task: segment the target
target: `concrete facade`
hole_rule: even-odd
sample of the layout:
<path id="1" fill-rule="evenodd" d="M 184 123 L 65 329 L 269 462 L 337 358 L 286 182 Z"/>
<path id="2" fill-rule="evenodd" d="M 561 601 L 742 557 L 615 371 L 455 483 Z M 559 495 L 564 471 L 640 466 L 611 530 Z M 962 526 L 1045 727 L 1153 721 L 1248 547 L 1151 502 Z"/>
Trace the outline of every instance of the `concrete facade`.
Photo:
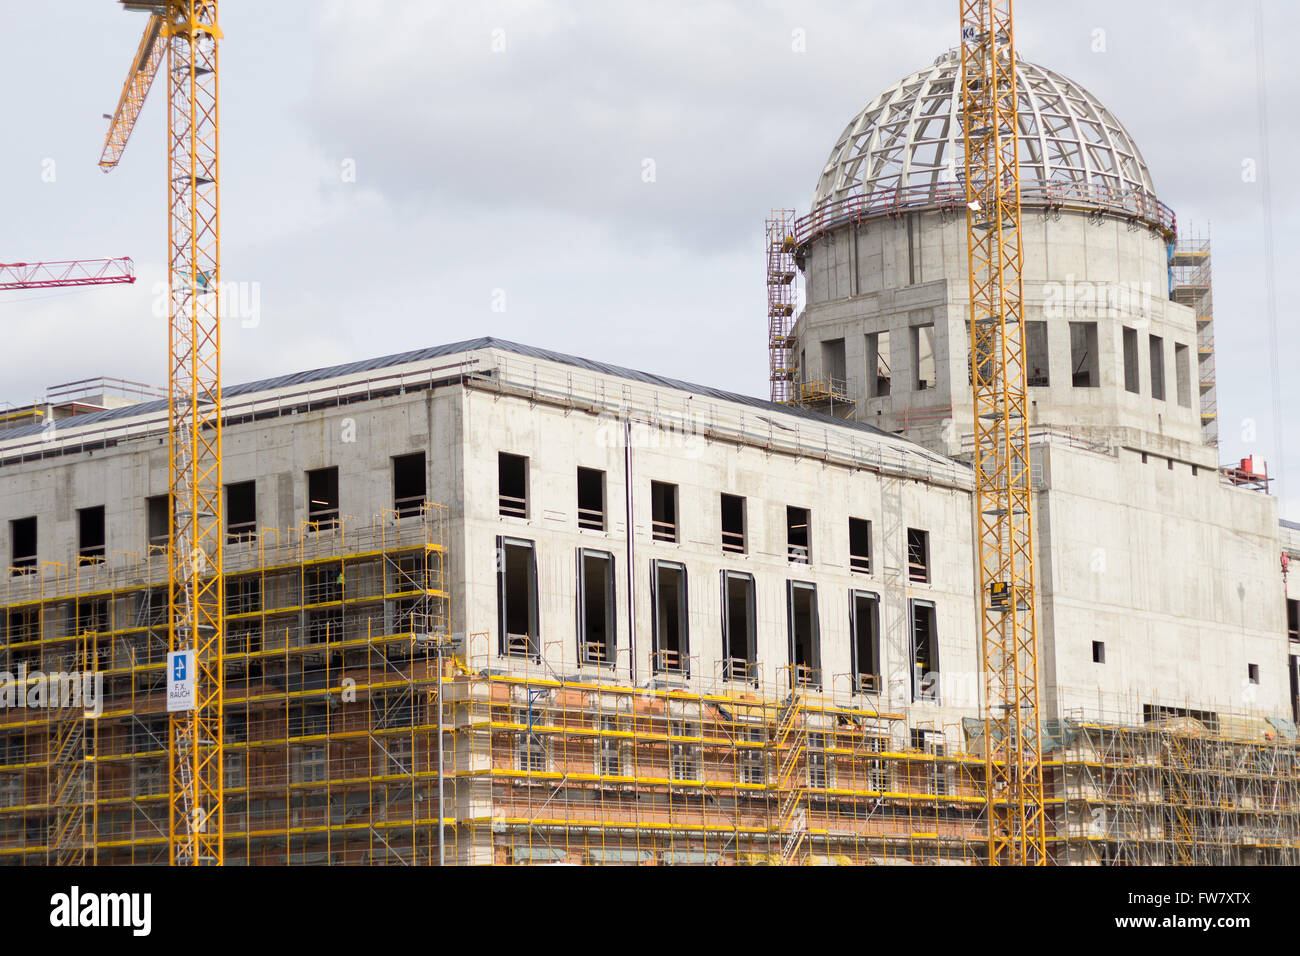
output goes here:
<path id="1" fill-rule="evenodd" d="M 1203 442 L 1201 394 L 1214 383 L 1203 381 L 1197 353 L 1212 345 L 1201 315 L 1172 300 L 1173 230 L 1148 191 L 1137 202 L 1140 213 L 1114 205 L 1116 193 L 1093 192 L 1081 181 L 1074 202 L 1054 203 L 1050 184 L 1030 183 L 1022 217 L 1023 299 L 1034 486 L 1042 678 L 1046 717 L 1097 713 L 1140 722 L 1153 706 L 1293 716 L 1295 708 L 1278 565 L 1282 547 L 1274 498 L 1221 481 L 1216 448 Z M 885 213 L 865 194 L 851 221 L 824 226 L 802 242 L 796 257 L 805 277 L 806 305 L 793 328 L 801 381 L 843 380 L 837 413 L 916 440 L 946 455 L 969 461 L 973 451 L 965 206 L 935 190 L 910 193 Z M 818 192 L 884 162 L 873 150 L 892 133 L 851 126 L 862 154 L 851 156 L 844 136 L 833 152 Z M 934 82 L 915 93 L 905 80 L 892 96 L 953 97 Z M 955 120 L 939 150 L 958 151 Z M 1022 153 L 1036 149 L 1037 138 L 1022 132 Z M 1144 187 L 1150 191 L 1150 175 L 1133 148 Z M 923 114 L 950 112 L 927 103 Z"/>
<path id="2" fill-rule="evenodd" d="M 815 587 L 819 649 L 808 690 L 911 716 L 928 725 L 978 714 L 978 662 L 972 613 L 969 469 L 904 439 L 849 423 L 683 385 L 646 384 L 618 371 L 576 372 L 562 357 L 539 358 L 507 344 L 447 351 L 423 363 L 398 363 L 364 375 L 327 375 L 305 387 L 244 387 L 228 403 L 224 479 L 228 485 L 255 481 L 257 521 L 263 535 L 308 521 L 306 471 L 337 466 L 342 524 L 367 523 L 394 507 L 393 457 L 425 452 L 427 498 L 447 506 L 452 627 L 467 654 L 519 673 L 556 674 L 697 688 L 723 686 L 722 583 L 724 571 L 753 576 L 756 624 L 752 679 L 768 684 L 791 682 L 790 581 Z M 146 553 L 148 497 L 166 492 L 165 420 L 158 409 L 143 406 L 115 412 L 109 422 L 67 420 L 51 435 L 27 428 L 0 435 L 0 553 L 14 563 L 13 520 L 36 516 L 39 561 L 76 565 L 78 509 L 105 506 L 107 564 L 130 565 Z M 538 654 L 502 654 L 498 541 L 531 542 L 536 554 Z M 581 663 L 577 635 L 577 565 L 580 549 L 609 554 L 615 570 L 615 659 L 595 666 Z M 685 566 L 687 587 L 689 667 L 665 670 L 654 663 L 653 564 L 662 561 Z M 879 680 L 870 693 L 858 693 L 851 672 L 850 601 L 854 591 L 879 600 Z M 938 650 L 938 693 L 913 691 L 909 639 L 913 601 L 934 606 Z M 520 518 L 500 513 L 497 458 L 502 452 L 527 458 L 527 515 Z M 577 520 L 577 468 L 604 472 L 605 529 L 583 530 Z M 651 481 L 677 487 L 677 541 L 657 541 L 652 531 Z M 723 493 L 744 498 L 744 552 L 723 551 L 720 497 Z M 808 561 L 792 560 L 787 550 L 787 507 L 809 509 L 811 538 Z M 850 570 L 849 518 L 870 521 L 870 571 Z M 928 582 L 908 579 L 907 529 L 927 533 Z M 628 486 L 634 534 L 627 535 Z"/>
<path id="3" fill-rule="evenodd" d="M 753 576 L 756 620 L 755 675 L 767 683 L 790 682 L 790 581 L 814 585 L 819 629 L 816 691 L 838 699 L 855 694 L 849 596 L 860 591 L 879 598 L 879 684 L 862 701 L 936 725 L 979 714 L 980 672 L 974 629 L 969 468 L 906 439 L 845 422 L 675 384 L 647 383 L 615 370 L 589 371 L 506 344 L 487 345 L 364 374 L 327 376 L 304 387 L 255 389 L 230 402 L 225 480 L 257 482 L 257 521 L 264 529 L 295 527 L 307 521 L 306 471 L 337 466 L 343 523 L 369 521 L 394 505 L 393 457 L 424 451 L 428 499 L 447 505 L 452 624 L 468 652 L 515 671 L 697 687 L 725 684 L 722 581 L 725 571 Z M 1043 430 L 1034 445 L 1044 706 L 1048 718 L 1103 712 L 1139 722 L 1148 705 L 1271 715 L 1291 714 L 1290 657 L 1277 559 L 1282 550 L 1272 497 L 1222 485 L 1217 469 L 1169 454 L 1185 446 L 1167 440 L 1144 452 L 1131 444 L 1086 442 L 1066 430 Z M 117 415 L 110 423 L 67 421 L 53 435 L 0 436 L 0 552 L 13 559 L 12 520 L 37 516 L 39 561 L 74 563 L 78 509 L 105 504 L 108 562 L 128 562 L 145 551 L 148 496 L 166 492 L 166 455 L 157 411 Z M 531 543 L 537 575 L 536 655 L 502 655 L 498 540 Z M 614 576 L 615 657 L 600 664 L 583 663 L 578 635 L 578 560 L 583 550 L 611 556 Z M 686 568 L 688 666 L 676 671 L 655 667 L 653 566 L 663 560 Z M 934 604 L 938 639 L 939 700 L 914 693 L 909 658 L 915 601 Z M 501 514 L 497 457 L 503 452 L 527 459 L 527 516 Z M 577 469 L 603 472 L 604 529 L 579 527 Z M 658 541 L 652 528 L 651 482 L 677 487 L 677 541 Z M 720 495 L 744 498 L 744 553 L 723 550 Z M 787 506 L 811 512 L 810 560 L 790 560 L 786 536 Z M 928 532 L 929 582 L 908 580 L 907 529 Z M 870 521 L 870 572 L 850 569 L 849 518 Z M 630 485 L 633 535 L 627 534 Z"/>
<path id="4" fill-rule="evenodd" d="M 1146 229 L 1134 229 L 1118 218 L 1029 208 L 1025 210 L 1023 232 L 1025 321 L 1044 324 L 1046 360 L 1034 363 L 1048 384 L 1029 386 L 1034 422 L 1079 430 L 1132 428 L 1188 443 L 1186 454 L 1209 467 L 1217 463 L 1201 444 L 1196 366 L 1197 330 L 1193 311 L 1168 299 L 1169 279 L 1165 239 Z M 919 210 L 837 229 L 809 244 L 804 259 L 808 305 L 795 324 L 803 379 L 838 378 L 828 364 L 827 344 L 843 341 L 845 381 L 856 419 L 907 435 L 950 454 L 961 455 L 972 415 L 969 364 L 967 256 L 964 216 L 938 210 Z M 1090 385 L 1075 385 L 1071 324 L 1095 327 L 1095 363 L 1090 349 L 1084 366 L 1097 372 Z M 869 375 L 870 336 L 888 335 L 887 360 L 892 373 L 889 394 L 880 396 Z M 921 389 L 915 329 L 934 329 L 934 373 Z M 1125 387 L 1124 330 L 1136 344 L 1137 392 Z M 1164 384 L 1164 399 L 1153 395 L 1152 337 L 1159 339 L 1159 359 L 1154 366 Z"/>

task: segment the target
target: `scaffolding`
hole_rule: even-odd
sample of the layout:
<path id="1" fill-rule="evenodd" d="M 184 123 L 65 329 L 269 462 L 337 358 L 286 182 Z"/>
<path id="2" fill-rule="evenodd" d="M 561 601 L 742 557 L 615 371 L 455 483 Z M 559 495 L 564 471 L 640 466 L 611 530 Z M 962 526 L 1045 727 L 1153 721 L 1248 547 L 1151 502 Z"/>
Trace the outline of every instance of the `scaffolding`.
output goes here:
<path id="1" fill-rule="evenodd" d="M 948 749 L 908 738 L 904 717 L 794 687 L 786 674 L 769 686 L 756 679 L 718 682 L 712 689 L 689 689 L 659 680 L 644 688 L 618 682 L 604 664 L 595 673 L 560 676 L 559 670 L 533 658 L 523 673 L 504 673 L 486 634 L 470 637 L 471 661 L 448 684 L 460 805 L 457 842 L 461 863 L 700 864 L 765 865 L 978 862 L 985 845 L 980 757 L 947 757 Z"/>
<path id="2" fill-rule="evenodd" d="M 788 399 L 790 403 L 838 417 L 845 417 L 851 414 L 856 402 L 850 394 L 847 380 L 829 377 L 824 379 L 810 380 L 799 380 L 793 384 L 792 393 Z"/>
<path id="3" fill-rule="evenodd" d="M 85 691 L 94 692 L 94 676 L 97 670 L 92 631 L 84 631 L 74 643 L 69 670 L 73 675 L 87 675 L 89 683 L 84 685 L 75 678 L 66 684 L 60 677 L 60 700 L 45 702 L 50 709 L 47 751 L 51 759 L 47 775 L 47 801 L 52 817 L 48 843 L 47 862 L 57 866 L 83 865 L 94 860 L 93 831 L 95 779 L 93 762 L 95 721 L 91 712 L 86 709 Z M 63 686 L 76 693 L 64 698 L 61 692 Z"/>
<path id="4" fill-rule="evenodd" d="M 284 532 L 270 529 L 227 544 L 225 758 L 226 862 L 230 863 L 436 863 L 447 842 L 439 813 L 441 704 L 437 675 L 451 666 L 444 510 L 435 504 L 408 505 L 363 524 L 346 518 L 331 526 L 307 525 Z M 33 573 L 9 574 L 3 587 L 3 670 L 28 674 L 30 683 L 55 672 L 89 673 L 103 685 L 97 710 L 44 708 L 0 711 L 0 863 L 164 864 L 167 860 L 166 559 L 125 560 L 72 569 L 48 561 Z"/>
<path id="5" fill-rule="evenodd" d="M 925 722 L 879 706 L 881 698 L 846 675 L 814 675 L 792 666 L 767 675 L 756 661 L 726 661 L 710 676 L 697 656 L 633 686 L 626 648 L 580 660 L 576 640 L 554 640 L 502 656 L 493 634 L 451 635 L 444 509 L 433 504 L 409 504 L 371 520 L 273 530 L 226 543 L 225 860 L 231 864 L 856 864 L 978 865 L 986 860 L 987 828 L 981 721 Z M 118 556 L 95 562 L 16 569 L 0 583 L 0 667 L 35 688 L 42 675 L 84 672 L 103 684 L 99 706 L 0 708 L 0 864 L 167 862 L 166 568 L 161 558 Z M 1300 863 L 1300 753 L 1292 723 L 1184 711 L 1157 711 L 1142 723 L 1081 713 L 1043 727 L 1049 858 L 1057 864 Z M 906 625 L 886 615 L 886 632 Z"/>
<path id="6" fill-rule="evenodd" d="M 1061 746 L 1052 765 L 1061 784 L 1062 813 L 1058 819 L 1058 862 L 1071 864 L 1178 865 L 1294 865 L 1300 861 L 1300 770 L 1294 725 L 1255 718 L 1160 715 L 1136 727 L 1073 716 L 1055 728 Z"/>
<path id="7" fill-rule="evenodd" d="M 766 270 L 769 362 L 771 397 L 772 402 L 785 403 L 791 401 L 790 388 L 795 376 L 794 350 L 795 346 L 791 333 L 792 321 L 795 309 L 795 283 L 797 268 L 794 256 L 795 242 L 793 231 L 794 210 L 774 209 L 766 221 Z"/>
<path id="8" fill-rule="evenodd" d="M 1193 309 L 1197 331 L 1197 366 L 1203 439 L 1205 444 L 1216 447 L 1218 442 L 1217 404 L 1215 370 L 1211 258 L 1209 237 L 1192 233 L 1178 238 L 1171 247 L 1169 262 L 1172 300 Z"/>

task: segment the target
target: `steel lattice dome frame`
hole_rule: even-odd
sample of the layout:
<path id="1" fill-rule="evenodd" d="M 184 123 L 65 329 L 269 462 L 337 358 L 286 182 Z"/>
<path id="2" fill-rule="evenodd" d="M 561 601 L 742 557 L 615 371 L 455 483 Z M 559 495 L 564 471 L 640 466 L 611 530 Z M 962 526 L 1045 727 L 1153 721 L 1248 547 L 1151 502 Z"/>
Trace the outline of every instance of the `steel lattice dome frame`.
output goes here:
<path id="1" fill-rule="evenodd" d="M 964 148 L 960 109 L 960 56 L 951 50 L 927 68 L 910 74 L 875 98 L 853 118 L 835 144 L 819 178 L 810 213 L 798 222 L 797 234 L 804 241 L 844 218 L 866 218 L 894 209 L 950 203 L 963 199 Z M 1176 232 L 1173 213 L 1156 199 L 1151 173 L 1131 134 L 1099 100 L 1075 82 L 1049 69 L 1018 58 L 1016 70 L 1022 201 L 1121 214 L 1171 236 Z"/>

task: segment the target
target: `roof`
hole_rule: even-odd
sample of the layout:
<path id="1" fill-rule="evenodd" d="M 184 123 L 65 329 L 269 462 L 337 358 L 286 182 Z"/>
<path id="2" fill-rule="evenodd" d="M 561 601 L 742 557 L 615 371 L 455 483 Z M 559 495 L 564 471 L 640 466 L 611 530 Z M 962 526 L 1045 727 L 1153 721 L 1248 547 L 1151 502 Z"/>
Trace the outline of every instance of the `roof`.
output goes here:
<path id="1" fill-rule="evenodd" d="M 330 366 L 224 387 L 223 400 L 404 365 L 485 349 L 494 349 L 535 359 L 563 364 L 593 372 L 637 381 L 656 386 L 738 403 L 748 407 L 876 435 L 915 446 L 917 451 L 942 461 L 952 461 L 911 440 L 868 424 L 848 421 L 817 412 L 646 372 L 497 338 L 486 336 L 452 343 Z M 63 428 L 83 428 L 153 413 L 165 414 L 166 400 L 155 400 L 81 415 L 64 421 Z M 41 433 L 42 425 L 27 425 L 0 432 L 0 442 Z"/>
<path id="2" fill-rule="evenodd" d="M 812 204 L 814 208 L 855 195 L 870 195 L 886 190 L 936 189 L 959 182 L 964 174 L 964 134 L 960 116 L 960 57 L 953 50 L 938 58 L 933 65 L 912 73 L 876 97 L 851 120 L 832 150 L 820 176 Z M 1019 153 L 1022 183 L 1040 183 L 1059 187 L 1154 195 L 1151 174 L 1132 136 L 1102 103 L 1071 79 L 1018 57 L 1016 71 Z"/>

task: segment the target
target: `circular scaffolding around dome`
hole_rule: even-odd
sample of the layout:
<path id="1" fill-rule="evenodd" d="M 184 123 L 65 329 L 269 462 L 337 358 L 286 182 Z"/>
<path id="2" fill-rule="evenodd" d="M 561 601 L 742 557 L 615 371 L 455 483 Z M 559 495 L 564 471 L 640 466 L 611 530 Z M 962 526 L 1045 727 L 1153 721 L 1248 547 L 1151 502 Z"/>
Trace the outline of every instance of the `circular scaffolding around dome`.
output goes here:
<path id="1" fill-rule="evenodd" d="M 897 209 L 957 203 L 963 199 L 964 147 L 960 113 L 960 57 L 952 50 L 927 68 L 913 73 L 879 95 L 849 123 L 832 150 L 818 182 L 810 214 L 799 221 L 800 238 L 805 240 L 845 219 L 865 218 Z M 1017 102 L 1022 199 L 1026 203 L 1097 210 L 1125 215 L 1172 235 L 1175 227 L 1173 213 L 1156 199 L 1149 170 L 1130 134 L 1106 107 L 1075 82 L 1041 66 L 1019 59 L 1016 66 Z"/>

